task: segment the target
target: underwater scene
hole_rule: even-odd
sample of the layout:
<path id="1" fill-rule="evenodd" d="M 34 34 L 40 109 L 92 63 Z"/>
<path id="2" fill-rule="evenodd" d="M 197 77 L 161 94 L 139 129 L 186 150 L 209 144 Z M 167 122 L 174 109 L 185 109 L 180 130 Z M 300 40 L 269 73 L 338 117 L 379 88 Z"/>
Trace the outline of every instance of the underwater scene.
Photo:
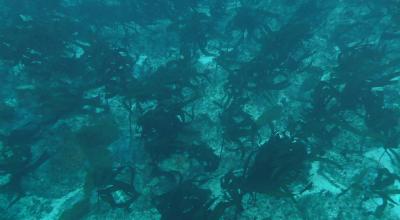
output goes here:
<path id="1" fill-rule="evenodd" d="M 79 0 L 0 0 L 0 220 L 284 220 L 400 220 L 400 0 Z"/>

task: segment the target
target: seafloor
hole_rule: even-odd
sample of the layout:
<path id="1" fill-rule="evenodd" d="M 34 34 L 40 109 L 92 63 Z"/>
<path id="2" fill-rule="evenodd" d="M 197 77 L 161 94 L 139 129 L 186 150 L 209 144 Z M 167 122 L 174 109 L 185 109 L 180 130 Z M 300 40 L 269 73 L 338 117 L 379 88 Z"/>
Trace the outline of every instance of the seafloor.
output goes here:
<path id="1" fill-rule="evenodd" d="M 292 220 L 339 220 L 400 219 L 400 30 L 400 2 L 396 0 L 202 0 L 0 0 L 0 220 L 58 219 L 63 220 L 94 219 L 177 220 Z"/>

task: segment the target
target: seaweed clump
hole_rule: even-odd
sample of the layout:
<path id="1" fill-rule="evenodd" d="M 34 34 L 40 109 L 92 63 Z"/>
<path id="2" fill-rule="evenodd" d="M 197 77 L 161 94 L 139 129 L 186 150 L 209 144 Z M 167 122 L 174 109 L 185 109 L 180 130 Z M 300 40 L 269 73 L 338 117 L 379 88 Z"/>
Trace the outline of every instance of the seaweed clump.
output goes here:
<path id="1" fill-rule="evenodd" d="M 221 185 L 226 191 L 233 203 L 242 211 L 242 197 L 248 193 L 260 193 L 280 197 L 288 197 L 293 199 L 294 193 L 292 188 L 297 184 L 303 184 L 307 181 L 309 167 L 308 163 L 310 159 L 309 155 L 307 151 L 307 146 L 303 143 L 292 139 L 286 136 L 282 136 L 278 134 L 273 134 L 269 140 L 261 146 L 259 150 L 247 158 L 243 173 L 240 175 L 232 171 L 226 174 L 221 180 Z"/>
<path id="2" fill-rule="evenodd" d="M 385 48 L 378 45 L 361 44 L 343 48 L 337 60 L 338 64 L 335 68 L 333 73 L 331 79 L 318 83 L 314 89 L 312 94 L 311 107 L 306 109 L 304 116 L 302 131 L 304 137 L 311 136 L 315 137 L 326 145 L 332 146 L 332 141 L 335 136 L 339 134 L 340 129 L 344 129 L 358 136 L 368 136 L 384 144 L 385 148 L 389 149 L 397 147 L 399 140 L 397 133 L 398 127 L 400 123 L 398 110 L 387 105 L 388 92 L 394 84 L 398 82 L 397 78 L 400 74 L 396 69 L 396 64 L 395 60 L 384 61 Z M 347 116 L 349 113 L 357 116 L 363 120 L 364 129 L 357 128 L 350 123 L 353 119 Z"/>
<path id="3" fill-rule="evenodd" d="M 210 190 L 202 189 L 197 186 L 192 182 L 187 181 L 180 184 L 173 189 L 159 196 L 156 200 L 156 206 L 162 216 L 161 219 L 163 220 L 188 219 L 199 220 L 206 219 L 215 220 L 220 219 L 224 211 L 228 206 L 229 204 L 223 202 L 219 203 L 213 207 L 211 206 L 215 203 L 215 199 L 212 199 Z"/>
<path id="4" fill-rule="evenodd" d="M 181 149 L 178 140 L 177 140 L 179 133 L 183 132 L 185 123 L 181 120 L 185 118 L 181 109 L 176 109 L 166 106 L 159 105 L 153 110 L 148 111 L 139 118 L 138 122 L 142 129 L 142 135 L 144 142 L 144 146 L 146 150 L 150 155 L 153 159 L 158 160 L 167 157 Z"/>
<path id="5" fill-rule="evenodd" d="M 400 189 L 397 188 L 395 183 L 400 181 L 400 177 L 396 174 L 391 172 L 385 168 L 379 168 L 369 169 L 367 168 L 363 170 L 353 178 L 353 183 L 347 188 L 342 191 L 338 196 L 339 197 L 345 194 L 350 191 L 353 193 L 361 194 L 363 198 L 362 202 L 366 202 L 369 200 L 378 198 L 382 199 L 382 203 L 377 205 L 377 206 L 373 212 L 367 213 L 368 215 L 372 215 L 378 218 L 382 218 L 385 210 L 389 204 L 400 205 L 391 197 L 400 194 Z"/>
<path id="6" fill-rule="evenodd" d="M 243 36 L 241 40 L 244 40 L 248 36 L 251 38 L 258 38 L 266 33 L 270 32 L 269 28 L 266 24 L 266 19 L 271 18 L 277 18 L 278 15 L 267 11 L 262 9 L 258 6 L 255 7 L 248 4 L 238 7 L 234 16 L 230 20 L 228 24 L 228 30 L 237 30 L 241 32 Z"/>
<path id="7" fill-rule="evenodd" d="M 270 194 L 290 194 L 292 193 L 289 187 L 291 184 L 302 179 L 307 169 L 307 161 L 308 159 L 307 146 L 303 143 L 291 140 L 289 137 L 273 135 L 267 143 L 263 144 L 254 158 L 254 162 L 245 173 L 244 190 L 250 192 L 256 192 Z"/>

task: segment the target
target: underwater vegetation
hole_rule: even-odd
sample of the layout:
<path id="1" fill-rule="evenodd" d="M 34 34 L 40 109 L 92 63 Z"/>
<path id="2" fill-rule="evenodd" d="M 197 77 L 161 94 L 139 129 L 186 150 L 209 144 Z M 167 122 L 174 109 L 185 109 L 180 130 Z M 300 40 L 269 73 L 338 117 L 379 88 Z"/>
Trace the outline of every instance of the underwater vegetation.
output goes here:
<path id="1" fill-rule="evenodd" d="M 161 219 L 196 219 L 194 220 L 203 219 L 212 219 L 210 220 L 218 219 L 222 216 L 224 209 L 228 207 L 228 203 L 220 203 L 213 209 L 210 208 L 215 201 L 210 197 L 211 191 L 199 188 L 193 183 L 189 182 L 184 182 L 179 185 L 175 189 L 164 194 L 160 196 L 156 200 L 157 205 L 156 206 L 158 210 L 162 213 Z"/>
<path id="2" fill-rule="evenodd" d="M 311 219 L 377 219 L 394 220 L 400 217 L 400 31 L 400 7 L 398 1 L 330 1 L 308 0 L 295 1 L 237 0 L 158 0 L 150 1 L 128 0 L 101 0 L 21 1 L 0 0 L 0 200 L 0 219 L 57 219 L 61 220 L 96 219 L 184 220 Z"/>
<path id="3" fill-rule="evenodd" d="M 226 189 L 232 203 L 237 206 L 239 211 L 243 211 L 242 199 L 245 194 L 250 193 L 260 193 L 283 198 L 288 197 L 294 199 L 294 193 L 290 186 L 296 183 L 300 183 L 307 184 L 307 175 L 309 167 L 307 164 L 311 161 L 307 151 L 307 146 L 303 143 L 291 140 L 289 137 L 277 134 L 273 134 L 268 141 L 261 146 L 254 152 L 250 153 L 246 159 L 242 173 L 239 175 L 232 171 L 226 174 L 221 180 L 221 186 Z"/>

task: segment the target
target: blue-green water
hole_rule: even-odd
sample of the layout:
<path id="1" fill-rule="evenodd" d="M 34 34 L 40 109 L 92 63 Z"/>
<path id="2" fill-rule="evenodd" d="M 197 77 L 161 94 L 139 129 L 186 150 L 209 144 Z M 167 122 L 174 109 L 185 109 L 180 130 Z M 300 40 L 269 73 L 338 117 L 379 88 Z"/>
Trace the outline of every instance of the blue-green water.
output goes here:
<path id="1" fill-rule="evenodd" d="M 400 2 L 396 0 L 373 1 L 263 0 L 84 0 L 35 0 L 0 0 L 0 219 L 11 220 L 51 219 L 68 220 L 88 219 L 189 220 L 280 220 L 295 219 L 306 220 L 400 219 Z"/>

